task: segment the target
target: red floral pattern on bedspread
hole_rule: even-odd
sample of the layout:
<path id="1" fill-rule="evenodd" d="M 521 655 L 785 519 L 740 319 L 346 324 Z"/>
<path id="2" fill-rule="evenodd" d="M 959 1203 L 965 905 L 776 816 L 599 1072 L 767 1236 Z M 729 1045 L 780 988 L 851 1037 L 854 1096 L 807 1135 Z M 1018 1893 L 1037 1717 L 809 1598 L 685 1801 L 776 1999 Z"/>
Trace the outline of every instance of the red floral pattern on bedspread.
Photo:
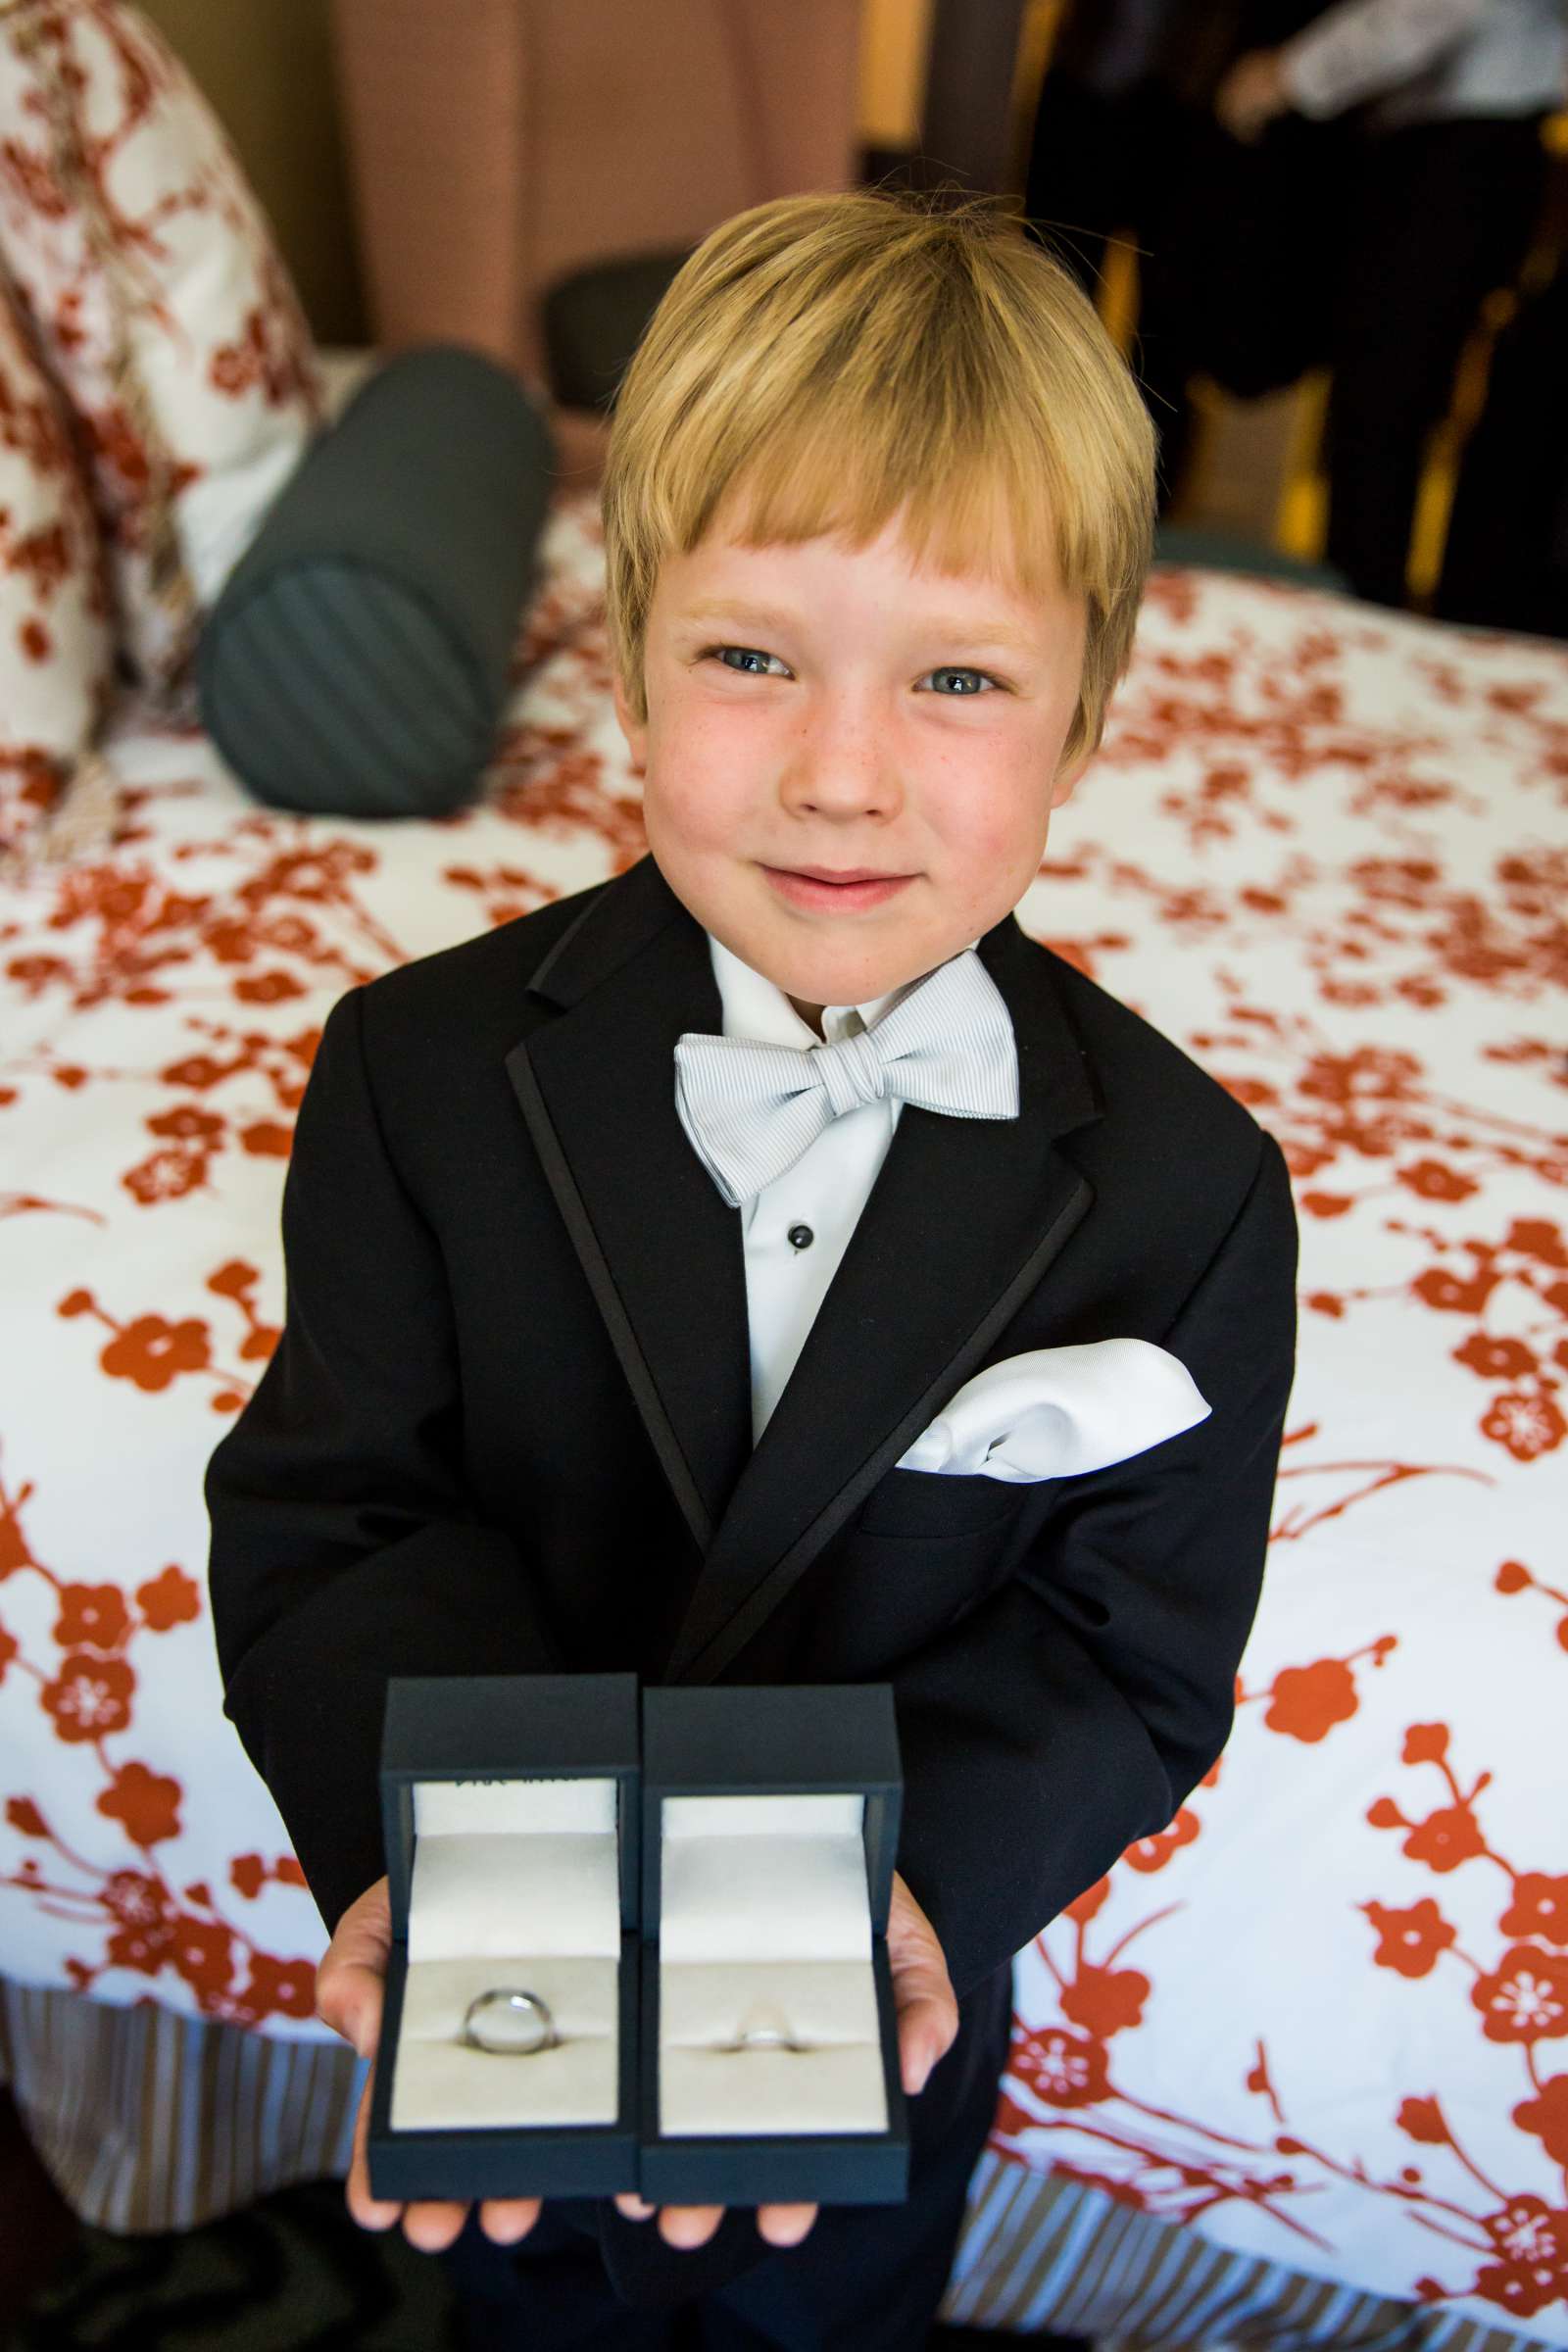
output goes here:
<path id="1" fill-rule="evenodd" d="M 1559 1759 L 1568 1689 L 1568 1131 L 1561 984 L 1568 975 L 1568 654 L 1546 644 L 1442 629 L 1293 588 L 1178 571 L 1155 576 L 1105 742 L 1018 913 L 1025 927 L 1173 1036 L 1279 1138 L 1295 1179 L 1301 1226 L 1301 1336 L 1265 1586 L 1225 1755 L 1160 1835 L 1139 1841 L 1018 1958 L 1016 2034 L 993 2146 L 1233 2245 L 1391 2293 L 1446 2301 L 1568 2345 L 1568 1884 Z M 204 1459 L 274 1347 L 283 1298 L 276 1214 L 293 1123 L 326 1010 L 354 983 L 622 869 L 645 852 L 639 791 L 611 710 L 592 501 L 559 500 L 483 803 L 440 823 L 376 826 L 258 811 L 201 739 L 129 708 L 114 743 L 131 822 L 113 858 L 19 891 L 0 907 L 0 1249 L 16 1337 L 0 1378 L 0 1908 L 11 1973 L 307 2036 L 320 1927 L 270 1803 L 223 1719 L 202 1586 Z"/>

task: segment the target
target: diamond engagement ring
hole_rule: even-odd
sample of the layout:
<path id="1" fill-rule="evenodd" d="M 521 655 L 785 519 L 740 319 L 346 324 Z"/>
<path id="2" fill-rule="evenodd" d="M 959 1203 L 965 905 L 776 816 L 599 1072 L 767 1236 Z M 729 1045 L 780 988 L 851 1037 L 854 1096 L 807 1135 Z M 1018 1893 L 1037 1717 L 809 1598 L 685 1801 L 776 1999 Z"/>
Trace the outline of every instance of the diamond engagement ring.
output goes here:
<path id="1" fill-rule="evenodd" d="M 492 1988 L 478 1994 L 466 2007 L 460 2038 L 464 2044 L 490 2054 L 530 2054 L 558 2044 L 561 2040 L 550 2009 L 543 1999 L 526 1989 Z M 474 2024 L 477 2016 L 492 2004 L 499 2005 L 513 2016 L 526 2019 L 532 2011 L 535 2029 L 529 2037 L 518 2038 L 510 2034 L 498 2040 L 484 2039 Z"/>

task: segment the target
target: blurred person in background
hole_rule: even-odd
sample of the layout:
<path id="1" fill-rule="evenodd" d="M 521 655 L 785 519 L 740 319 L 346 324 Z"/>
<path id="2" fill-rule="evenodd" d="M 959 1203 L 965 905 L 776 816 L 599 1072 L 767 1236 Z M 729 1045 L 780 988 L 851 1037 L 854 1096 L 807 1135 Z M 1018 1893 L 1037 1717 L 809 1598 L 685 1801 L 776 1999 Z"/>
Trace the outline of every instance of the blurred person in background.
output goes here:
<path id="1" fill-rule="evenodd" d="M 1096 299 L 1108 239 L 1130 230 L 1140 260 L 1136 341 L 1130 356 L 1159 436 L 1158 499 L 1161 517 L 1180 498 L 1193 458 L 1195 415 L 1187 386 L 1198 371 L 1243 399 L 1291 383 L 1323 355 L 1327 303 L 1342 231 L 1337 216 L 1348 127 L 1294 118 L 1243 144 L 1221 127 L 1213 109 L 1219 88 L 1241 58 L 1267 55 L 1321 12 L 1321 0 L 1064 0 L 1039 93 L 1027 168 L 1025 223 Z"/>
<path id="2" fill-rule="evenodd" d="M 1215 96 L 1216 114 L 1235 138 L 1250 143 L 1290 113 L 1320 121 L 1360 107 L 1360 140 L 1328 359 L 1333 371 L 1322 453 L 1330 490 L 1326 555 L 1362 598 L 1401 607 L 1415 503 L 1429 433 L 1447 412 L 1458 359 L 1488 292 L 1510 283 L 1529 250 L 1542 213 L 1548 160 L 1541 133 L 1546 117 L 1568 101 L 1568 0 L 1342 0 L 1281 45 L 1245 54 L 1229 69 Z"/>

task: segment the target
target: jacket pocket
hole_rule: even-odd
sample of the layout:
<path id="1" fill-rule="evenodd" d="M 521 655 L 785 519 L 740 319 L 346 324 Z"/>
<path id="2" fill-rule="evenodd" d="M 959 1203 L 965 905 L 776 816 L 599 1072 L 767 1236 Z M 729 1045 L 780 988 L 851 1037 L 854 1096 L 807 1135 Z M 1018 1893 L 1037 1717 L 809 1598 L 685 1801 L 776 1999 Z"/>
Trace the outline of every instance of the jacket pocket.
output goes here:
<path id="1" fill-rule="evenodd" d="M 906 1542 L 981 1534 L 1017 1518 L 1027 1496 L 1037 1496 L 1044 1484 L 1016 1484 L 980 1475 L 922 1471 L 895 1468 L 882 1478 L 848 1524 L 855 1535 Z"/>
<path id="2" fill-rule="evenodd" d="M 1000 1579 L 1017 1522 L 1009 1512 L 969 1529 L 864 1530 L 852 1523 L 809 1570 L 799 1615 L 803 1649 L 795 1670 L 799 1680 L 878 1680 L 978 1603 Z"/>

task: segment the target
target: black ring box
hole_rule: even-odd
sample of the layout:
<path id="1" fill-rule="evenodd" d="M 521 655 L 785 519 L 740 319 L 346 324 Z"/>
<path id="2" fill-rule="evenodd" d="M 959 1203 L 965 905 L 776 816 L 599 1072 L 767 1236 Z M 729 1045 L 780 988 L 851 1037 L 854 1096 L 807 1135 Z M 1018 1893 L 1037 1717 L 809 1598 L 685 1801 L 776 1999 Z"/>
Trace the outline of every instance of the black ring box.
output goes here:
<path id="1" fill-rule="evenodd" d="M 383 1725 L 381 1795 L 393 1933 L 369 2122 L 368 2157 L 371 2193 L 382 2199 L 609 2195 L 638 2187 L 638 2018 L 639 1738 L 637 1679 L 631 1674 L 543 1676 L 390 1678 Z M 416 1788 L 419 1783 L 607 1778 L 615 1780 L 620 1907 L 617 2114 L 613 2124 L 392 2130 L 391 2114 L 408 1967 L 408 1929 L 416 1840 Z M 500 2057 L 496 2065 L 528 2063 Z"/>
<path id="2" fill-rule="evenodd" d="M 639 1687 L 634 1674 L 584 1675 L 391 1677 L 386 1692 L 380 1787 L 393 1930 L 367 2143 L 371 2193 L 382 2199 L 607 2196 L 633 2189 L 659 2204 L 900 2203 L 907 2196 L 909 2146 L 886 1936 L 904 1788 L 890 1685 Z M 420 1784 L 612 1778 L 615 1785 L 620 1920 L 617 2110 L 612 2124 L 392 2129 L 391 2118 L 409 1965 L 409 1926 L 416 1833 L 416 1792 Z M 662 1804 L 667 1796 L 860 1795 L 872 1968 L 887 2127 L 883 2131 L 661 2134 L 659 2050 Z"/>
<path id="3" fill-rule="evenodd" d="M 900 2203 L 907 2196 L 909 2148 L 886 1935 L 902 1807 L 902 1772 L 891 1686 L 867 1684 L 820 1686 L 681 1686 L 645 1688 L 642 1698 L 642 2063 L 641 2193 L 651 2203 L 753 2205 L 767 2201 L 871 2204 Z M 832 2132 L 664 2136 L 661 2133 L 659 2087 L 662 1805 L 666 1796 L 837 1794 L 863 1795 L 862 1832 L 871 1924 L 871 1960 L 881 2049 L 887 2129 L 872 2132 Z"/>

